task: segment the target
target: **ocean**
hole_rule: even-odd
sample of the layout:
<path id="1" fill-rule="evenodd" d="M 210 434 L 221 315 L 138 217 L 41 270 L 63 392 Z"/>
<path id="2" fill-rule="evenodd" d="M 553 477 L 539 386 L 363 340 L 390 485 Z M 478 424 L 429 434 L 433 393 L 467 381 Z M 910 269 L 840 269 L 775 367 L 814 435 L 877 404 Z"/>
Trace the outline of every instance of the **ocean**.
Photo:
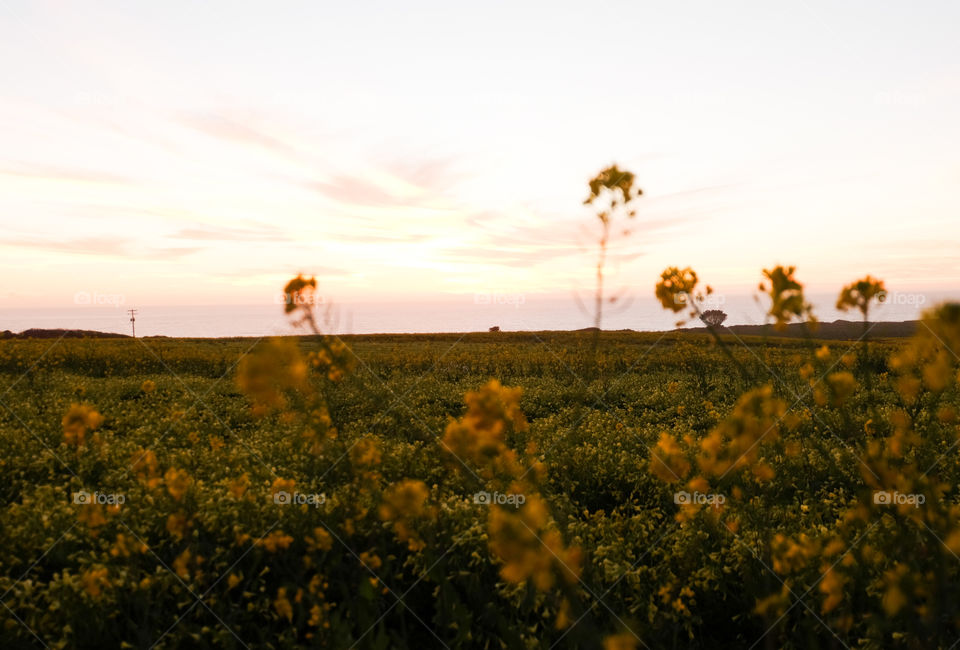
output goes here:
<path id="1" fill-rule="evenodd" d="M 572 330 L 593 326 L 593 317 L 584 313 L 573 298 L 548 298 L 526 297 L 522 294 L 472 294 L 465 297 L 431 301 L 349 302 L 330 306 L 332 317 L 323 331 L 340 334 L 464 332 L 485 331 L 495 325 L 506 331 Z M 29 328 L 93 330 L 129 334 L 132 329 L 126 309 L 137 308 L 136 331 L 137 336 L 205 337 L 264 336 L 297 333 L 279 304 L 182 306 L 140 305 L 124 303 L 113 306 L 92 304 L 55 308 L 0 308 L 0 330 L 22 331 Z M 637 299 L 623 306 L 607 307 L 602 328 L 653 331 L 673 329 L 679 316 L 666 311 L 652 298 Z M 891 294 L 886 301 L 871 311 L 871 320 L 898 321 L 917 319 L 924 309 L 950 297 L 957 299 L 959 292 L 930 292 L 907 294 Z M 725 325 L 765 323 L 764 309 L 750 296 L 713 296 L 703 309 L 718 308 L 729 314 Z M 820 321 L 859 320 L 859 313 L 841 313 L 834 308 L 835 294 L 810 297 Z"/>

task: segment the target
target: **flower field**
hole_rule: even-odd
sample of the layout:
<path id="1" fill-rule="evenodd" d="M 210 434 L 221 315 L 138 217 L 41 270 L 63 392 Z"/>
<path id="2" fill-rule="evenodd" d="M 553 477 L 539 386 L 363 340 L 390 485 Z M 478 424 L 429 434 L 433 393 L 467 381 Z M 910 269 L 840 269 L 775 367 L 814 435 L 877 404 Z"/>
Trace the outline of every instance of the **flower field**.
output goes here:
<path id="1" fill-rule="evenodd" d="M 270 340 L 6 340 L 0 347 L 0 648 L 69 648 L 586 648 L 951 647 L 960 637 L 960 535 L 957 356 L 960 346 L 960 307 L 947 305 L 931 313 L 915 340 L 830 342 L 627 332 L 311 337 Z M 673 289 L 692 292 L 697 279 L 674 269 L 657 289 L 666 307 Z"/>

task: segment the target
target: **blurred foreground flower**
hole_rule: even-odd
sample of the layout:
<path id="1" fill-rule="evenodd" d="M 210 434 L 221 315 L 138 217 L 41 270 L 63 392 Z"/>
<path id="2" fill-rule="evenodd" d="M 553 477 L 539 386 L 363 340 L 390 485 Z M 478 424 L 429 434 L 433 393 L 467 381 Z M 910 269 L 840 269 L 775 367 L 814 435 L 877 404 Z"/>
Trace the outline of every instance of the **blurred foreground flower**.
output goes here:
<path id="1" fill-rule="evenodd" d="M 84 444 L 87 433 L 100 427 L 103 422 L 103 417 L 94 409 L 88 405 L 82 404 L 73 404 L 63 418 L 62 423 L 64 434 L 64 440 L 67 444 L 79 446 Z"/>
<path id="2" fill-rule="evenodd" d="M 769 296 L 771 303 L 768 314 L 775 319 L 774 327 L 779 331 L 785 330 L 788 323 L 794 318 L 813 320 L 812 307 L 805 299 L 802 285 L 794 277 L 796 267 L 792 266 L 788 267 L 777 266 L 772 269 L 766 269 L 762 272 L 767 279 L 759 284 L 759 289 Z"/>

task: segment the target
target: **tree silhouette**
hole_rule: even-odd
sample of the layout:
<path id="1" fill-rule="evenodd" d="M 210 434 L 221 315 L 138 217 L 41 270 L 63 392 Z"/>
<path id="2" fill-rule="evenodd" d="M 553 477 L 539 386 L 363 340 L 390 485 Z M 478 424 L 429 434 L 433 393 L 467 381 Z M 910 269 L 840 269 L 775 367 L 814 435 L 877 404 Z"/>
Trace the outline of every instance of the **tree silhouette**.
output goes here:
<path id="1" fill-rule="evenodd" d="M 700 316 L 701 321 L 705 323 L 709 327 L 719 327 L 727 318 L 727 314 L 720 310 L 713 309 L 711 310 L 704 311 Z"/>

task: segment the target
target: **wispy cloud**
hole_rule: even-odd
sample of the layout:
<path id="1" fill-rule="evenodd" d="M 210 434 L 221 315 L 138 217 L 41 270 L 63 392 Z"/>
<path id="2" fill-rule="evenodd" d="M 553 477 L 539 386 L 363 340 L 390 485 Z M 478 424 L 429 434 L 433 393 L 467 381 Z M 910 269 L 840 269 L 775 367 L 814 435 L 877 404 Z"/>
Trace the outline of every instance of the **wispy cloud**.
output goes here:
<path id="1" fill-rule="evenodd" d="M 458 182 L 459 176 L 450 160 L 407 160 L 370 167 L 367 173 L 341 172 L 320 180 L 303 181 L 300 185 L 318 193 L 329 199 L 345 205 L 375 207 L 434 206 L 440 204 Z"/>
<path id="2" fill-rule="evenodd" d="M 376 206 L 389 205 L 400 203 L 399 197 L 386 188 L 357 176 L 343 175 L 338 175 L 327 181 L 313 181 L 304 183 L 305 187 L 321 194 L 326 197 L 343 204 Z"/>
<path id="3" fill-rule="evenodd" d="M 385 231 L 374 231 L 362 232 L 339 233 L 331 235 L 334 240 L 342 242 L 371 243 L 393 243 L 397 244 L 408 243 L 422 243 L 429 240 L 433 237 L 427 234 L 407 233 L 398 232 L 392 233 Z"/>
<path id="4" fill-rule="evenodd" d="M 304 156 L 297 149 L 276 136 L 250 121 L 219 113 L 193 113 L 179 116 L 177 121 L 181 124 L 214 138 L 233 143 L 260 148 L 300 160 Z"/>
<path id="5" fill-rule="evenodd" d="M 579 254 L 577 247 L 572 245 L 532 246 L 525 247 L 513 246 L 505 248 L 492 244 L 488 246 L 457 246 L 444 249 L 438 258 L 447 262 L 461 264 L 496 265 L 515 267 L 530 267 L 539 263 Z"/>
<path id="6" fill-rule="evenodd" d="M 248 227 L 236 227 L 202 226 L 181 229 L 168 238 L 201 241 L 269 241 L 273 242 L 292 241 L 292 238 L 287 235 L 280 229 L 273 226 L 262 224 L 258 224 Z"/>
<path id="7" fill-rule="evenodd" d="M 456 169 L 452 158 L 413 162 L 405 160 L 388 164 L 385 168 L 388 172 L 401 179 L 405 182 L 422 190 L 436 194 L 444 193 L 455 186 L 463 176 Z"/>
<path id="8" fill-rule="evenodd" d="M 125 176 L 94 170 L 60 166 L 40 163 L 10 162 L 0 164 L 0 175 L 20 177 L 51 181 L 63 181 L 93 183 L 120 184 L 132 184 L 133 180 Z"/>
<path id="9" fill-rule="evenodd" d="M 178 259 L 201 250 L 196 247 L 154 247 L 136 248 L 132 246 L 130 240 L 110 238 L 86 237 L 63 240 L 12 239 L 0 240 L 0 246 L 5 246 L 17 248 L 29 248 L 51 252 L 60 253 L 157 260 L 161 261 Z"/>
<path id="10" fill-rule="evenodd" d="M 319 278 L 330 276 L 348 276 L 355 273 L 351 270 L 326 266 L 310 266 L 303 269 L 289 269 L 284 272 L 275 267 L 242 267 L 230 269 L 219 269 L 211 273 L 211 277 L 228 279 L 270 277 L 276 278 L 280 287 L 284 282 L 298 273 Z"/>

